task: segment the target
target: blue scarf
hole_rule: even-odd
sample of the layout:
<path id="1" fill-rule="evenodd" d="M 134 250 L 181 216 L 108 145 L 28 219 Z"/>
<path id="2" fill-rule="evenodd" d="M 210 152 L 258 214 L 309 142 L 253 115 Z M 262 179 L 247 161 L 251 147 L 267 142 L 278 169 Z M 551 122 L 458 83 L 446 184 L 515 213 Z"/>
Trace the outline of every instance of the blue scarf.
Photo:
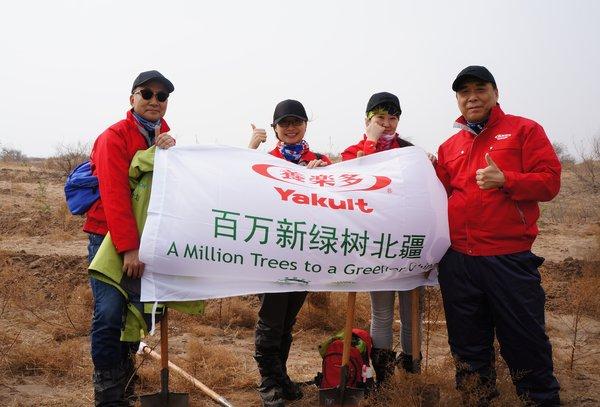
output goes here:
<path id="1" fill-rule="evenodd" d="M 159 129 L 161 125 L 161 119 L 158 120 L 154 122 L 148 120 L 144 118 L 140 115 L 138 114 L 134 111 L 132 111 L 133 114 L 136 120 L 147 132 L 150 139 L 151 145 L 154 144 L 155 133 L 155 129 L 158 125 Z"/>
<path id="2" fill-rule="evenodd" d="M 467 121 L 467 126 L 477 134 L 481 134 L 480 133 L 484 128 L 487 123 L 488 120 L 487 119 L 480 122 L 476 122 L 472 123 Z"/>
<path id="3" fill-rule="evenodd" d="M 304 139 L 300 143 L 296 144 L 284 144 L 281 140 L 278 144 L 278 148 L 281 153 L 286 160 L 298 164 L 302 156 L 305 152 L 309 150 L 308 144 Z"/>

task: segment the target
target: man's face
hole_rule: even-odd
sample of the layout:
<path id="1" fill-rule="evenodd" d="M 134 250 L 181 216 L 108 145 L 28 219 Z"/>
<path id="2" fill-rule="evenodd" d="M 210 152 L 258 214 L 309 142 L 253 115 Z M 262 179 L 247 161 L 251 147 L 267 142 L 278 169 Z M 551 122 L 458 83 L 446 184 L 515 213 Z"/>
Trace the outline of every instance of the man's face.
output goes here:
<path id="1" fill-rule="evenodd" d="M 130 103 L 134 111 L 135 112 L 144 118 L 150 121 L 156 121 L 162 118 L 166 112 L 168 102 L 168 98 L 162 102 L 159 101 L 157 94 L 161 93 L 168 94 L 166 87 L 160 82 L 148 82 L 136 88 L 130 98 Z M 141 92 L 145 90 L 150 90 L 153 94 L 149 100 L 144 99 Z"/>
<path id="2" fill-rule="evenodd" d="M 497 104 L 498 98 L 498 90 L 494 88 L 492 83 L 475 80 L 467 80 L 456 93 L 456 96 L 459 108 L 464 118 L 469 122 L 480 122 L 488 118 L 491 110 Z"/>

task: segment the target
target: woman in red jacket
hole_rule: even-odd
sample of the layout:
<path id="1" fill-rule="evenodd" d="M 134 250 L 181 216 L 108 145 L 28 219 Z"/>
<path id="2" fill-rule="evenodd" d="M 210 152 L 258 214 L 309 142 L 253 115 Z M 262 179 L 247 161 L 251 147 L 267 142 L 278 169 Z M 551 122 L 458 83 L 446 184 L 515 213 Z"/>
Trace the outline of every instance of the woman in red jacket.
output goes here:
<path id="1" fill-rule="evenodd" d="M 298 384 L 292 382 L 287 373 L 286 365 L 292 341 L 292 329 L 307 294 L 306 292 L 289 292 L 285 293 L 267 293 L 260 295 L 261 303 L 255 333 L 255 357 L 261 377 L 259 391 L 264 407 L 284 407 L 284 400 L 296 400 L 302 398 L 302 393 Z M 279 141 L 270 154 L 294 163 L 312 168 L 329 165 L 331 160 L 326 156 L 310 151 L 308 144 L 304 139 L 308 121 L 305 109 L 301 103 L 295 100 L 285 100 L 276 105 L 272 126 Z M 261 143 L 265 142 L 267 137 L 265 129 L 257 128 L 252 124 L 253 131 L 249 148 L 256 149 Z"/>
<path id="2" fill-rule="evenodd" d="M 397 362 L 408 372 L 415 373 L 420 370 L 420 366 L 414 365 L 412 360 L 411 343 L 412 331 L 411 298 L 410 291 L 398 291 L 401 326 L 401 335 L 402 351 L 396 363 L 396 354 L 392 349 L 392 332 L 395 298 L 396 292 L 392 291 L 371 292 L 371 334 L 373 341 L 373 347 L 371 355 L 373 367 L 375 371 L 377 384 L 383 383 L 393 372 Z M 381 92 L 371 96 L 367 104 L 365 121 L 366 131 L 361 140 L 355 145 L 349 147 L 341 154 L 343 161 L 391 149 L 412 146 L 412 143 L 400 138 L 396 130 L 401 112 L 399 101 L 395 95 L 387 92 Z M 420 332 L 422 324 L 422 318 L 420 314 L 418 324 Z M 424 290 L 421 288 L 421 297 Z"/>

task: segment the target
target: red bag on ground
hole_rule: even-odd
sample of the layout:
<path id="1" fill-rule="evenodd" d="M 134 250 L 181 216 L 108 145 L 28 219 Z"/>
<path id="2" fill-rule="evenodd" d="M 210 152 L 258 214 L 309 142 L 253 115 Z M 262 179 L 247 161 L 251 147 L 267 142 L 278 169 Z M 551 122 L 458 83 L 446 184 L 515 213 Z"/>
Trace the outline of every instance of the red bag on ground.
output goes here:
<path id="1" fill-rule="evenodd" d="M 368 332 L 362 329 L 354 328 L 352 331 L 352 338 L 349 358 L 347 379 L 346 386 L 358 388 L 367 387 L 372 381 L 372 374 L 370 374 L 370 354 L 372 346 L 372 340 Z M 319 352 L 323 358 L 322 367 L 322 371 L 317 376 L 315 382 L 321 389 L 337 387 L 339 384 L 343 350 L 343 332 L 340 332 L 330 338 L 319 346 Z"/>

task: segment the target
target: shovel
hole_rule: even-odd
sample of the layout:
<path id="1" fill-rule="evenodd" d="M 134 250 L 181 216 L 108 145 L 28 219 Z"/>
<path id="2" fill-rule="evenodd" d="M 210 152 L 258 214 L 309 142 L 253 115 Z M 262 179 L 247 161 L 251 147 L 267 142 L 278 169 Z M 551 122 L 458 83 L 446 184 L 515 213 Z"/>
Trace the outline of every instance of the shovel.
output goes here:
<path id="1" fill-rule="evenodd" d="M 159 393 L 144 395 L 140 396 L 141 406 L 144 407 L 185 407 L 189 406 L 189 397 L 187 393 L 179 393 L 169 392 L 168 387 L 169 377 L 168 344 L 168 319 L 167 308 L 165 307 L 161 322 L 160 321 L 161 335 L 161 392 Z"/>
<path id="2" fill-rule="evenodd" d="M 352 335 L 352 327 L 354 323 L 354 319 L 356 292 L 348 292 L 346 321 L 344 331 L 342 362 L 339 385 L 337 387 L 319 390 L 319 406 L 335 407 L 350 406 L 357 406 L 364 397 L 364 389 L 347 387 L 348 373 L 348 366 Z"/>

